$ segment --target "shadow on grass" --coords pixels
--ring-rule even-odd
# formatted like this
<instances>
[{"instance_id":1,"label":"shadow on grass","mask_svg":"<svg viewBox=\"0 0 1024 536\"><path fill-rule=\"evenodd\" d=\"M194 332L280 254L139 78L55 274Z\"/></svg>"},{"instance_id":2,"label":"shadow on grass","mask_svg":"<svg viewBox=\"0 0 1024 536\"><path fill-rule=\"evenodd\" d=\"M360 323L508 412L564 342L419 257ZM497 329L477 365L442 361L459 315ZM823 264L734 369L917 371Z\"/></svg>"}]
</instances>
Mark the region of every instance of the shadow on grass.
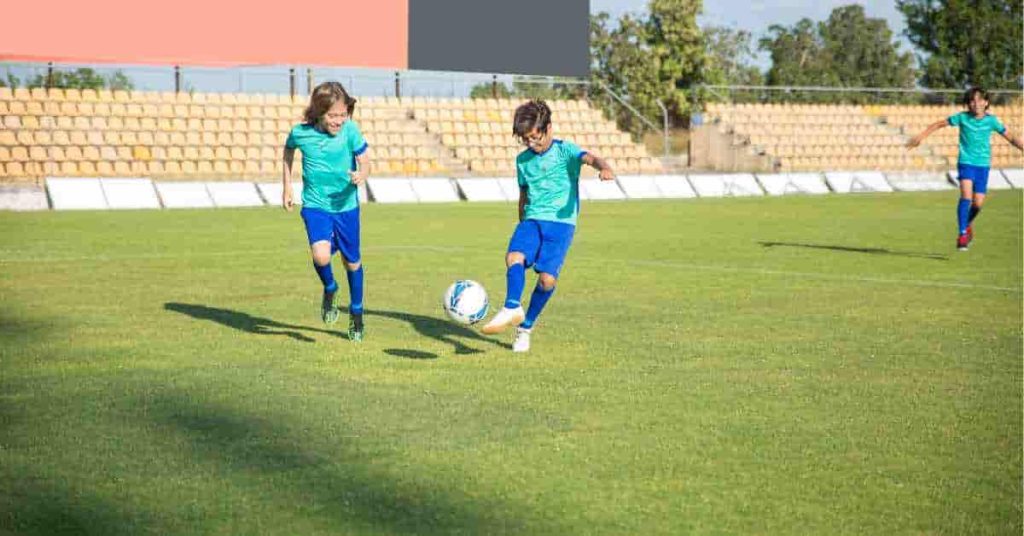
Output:
<instances>
[{"instance_id":1,"label":"shadow on grass","mask_svg":"<svg viewBox=\"0 0 1024 536\"><path fill-rule=\"evenodd\" d=\"M0 478L8 482L10 486L0 484L0 534L14 534L28 536L78 535L85 534L124 535L145 533L156 534L174 533L168 527L151 514L128 505L111 501L80 487L71 487L66 480L52 475L44 476L20 470L13 476L13 468L9 467Z\"/></svg>"},{"instance_id":2,"label":"shadow on grass","mask_svg":"<svg viewBox=\"0 0 1024 536\"><path fill-rule=\"evenodd\" d=\"M316 340L306 335L302 331L323 333L347 339L347 336L337 331L283 323L237 311L196 304L188 304L171 302L164 305L165 309L187 315L197 319L207 320L250 333L268 335L283 335L298 341L312 343Z\"/></svg>"},{"instance_id":3,"label":"shadow on grass","mask_svg":"<svg viewBox=\"0 0 1024 536\"><path fill-rule=\"evenodd\" d=\"M949 257L943 254L911 252L895 250L884 248L862 247L822 244L814 244L790 242L760 241L759 244L766 248L779 247L796 247L800 248L830 250L834 251L896 256L944 261L948 261Z\"/></svg>"},{"instance_id":4,"label":"shadow on grass","mask_svg":"<svg viewBox=\"0 0 1024 536\"><path fill-rule=\"evenodd\" d=\"M217 467L228 483L237 478L238 500L260 495L269 504L267 516L277 516L278 520L296 517L336 533L382 532L397 534L468 534L537 533L535 524L544 517L501 499L463 492L462 486L472 486L472 478L436 481L399 455L386 433L380 436L344 422L344 415L361 403L387 404L395 401L353 385L339 385L333 403L337 405L336 419L316 434L282 414L225 406L189 392L167 392L146 400L154 424L183 438L182 448L201 466ZM543 533L566 533L544 520ZM267 518L255 521L255 525L276 521Z\"/></svg>"},{"instance_id":5,"label":"shadow on grass","mask_svg":"<svg viewBox=\"0 0 1024 536\"><path fill-rule=\"evenodd\" d=\"M274 320L251 315L243 312L197 304L169 302L164 304L165 309L190 316L197 319L211 321L249 333L265 335L283 335L298 341L311 343L316 341L303 332L322 333L347 339L347 332L283 323ZM480 354L483 350L466 345L464 339L488 343L511 350L511 344L483 336L474 330L440 318L401 312L369 309L364 312L365 317L381 317L408 322L419 334L452 346L456 355ZM413 349L387 349L386 353L399 357L414 359L432 359L438 357L434 354ZM344 318L338 324L342 330L347 329ZM372 335L372 323L368 320L368 333ZM341 307L342 313L347 314L347 308Z\"/></svg>"}]
</instances>

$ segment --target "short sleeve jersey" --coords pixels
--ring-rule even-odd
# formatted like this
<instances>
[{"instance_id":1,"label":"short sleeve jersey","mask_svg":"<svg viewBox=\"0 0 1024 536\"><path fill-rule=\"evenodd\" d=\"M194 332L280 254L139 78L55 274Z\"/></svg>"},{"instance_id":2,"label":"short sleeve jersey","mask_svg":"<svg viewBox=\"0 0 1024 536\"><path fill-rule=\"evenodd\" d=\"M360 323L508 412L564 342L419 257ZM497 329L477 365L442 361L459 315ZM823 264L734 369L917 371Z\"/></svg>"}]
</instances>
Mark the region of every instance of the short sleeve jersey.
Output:
<instances>
[{"instance_id":1,"label":"short sleeve jersey","mask_svg":"<svg viewBox=\"0 0 1024 536\"><path fill-rule=\"evenodd\" d=\"M527 198L524 213L525 219L559 222L575 225L579 210L579 178L582 165L582 159L586 152L572 142L555 139L547 150L541 153L528 149L519 154L516 160L517 179L520 188L526 190Z\"/></svg>"},{"instance_id":2,"label":"short sleeve jersey","mask_svg":"<svg viewBox=\"0 0 1024 536\"><path fill-rule=\"evenodd\" d=\"M966 111L948 117L948 125L959 128L959 152L958 163L984 167L989 167L991 163L991 148L990 137L992 132L1005 133L1006 127L993 115L987 114L981 118L976 118Z\"/></svg>"},{"instance_id":3,"label":"short sleeve jersey","mask_svg":"<svg viewBox=\"0 0 1024 536\"><path fill-rule=\"evenodd\" d=\"M364 153L367 149L367 144L354 120L347 120L337 135L331 135L308 124L299 124L291 129L285 147L302 151L303 190L302 197L303 206L321 209L330 212L342 212L358 208L359 204L357 186L351 183L350 173L356 166L355 157Z\"/></svg>"}]
</instances>

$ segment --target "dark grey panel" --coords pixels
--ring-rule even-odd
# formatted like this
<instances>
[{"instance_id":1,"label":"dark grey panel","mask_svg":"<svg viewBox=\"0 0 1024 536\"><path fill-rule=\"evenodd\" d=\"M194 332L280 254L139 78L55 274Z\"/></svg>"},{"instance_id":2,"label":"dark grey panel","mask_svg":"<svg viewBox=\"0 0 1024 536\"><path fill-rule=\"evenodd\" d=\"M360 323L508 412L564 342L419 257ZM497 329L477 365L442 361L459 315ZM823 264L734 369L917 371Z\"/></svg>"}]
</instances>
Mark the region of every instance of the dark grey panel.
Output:
<instances>
[{"instance_id":1,"label":"dark grey panel","mask_svg":"<svg viewBox=\"0 0 1024 536\"><path fill-rule=\"evenodd\" d=\"M580 77L589 76L589 0L409 0L409 69L438 70Z\"/></svg>"}]
</instances>

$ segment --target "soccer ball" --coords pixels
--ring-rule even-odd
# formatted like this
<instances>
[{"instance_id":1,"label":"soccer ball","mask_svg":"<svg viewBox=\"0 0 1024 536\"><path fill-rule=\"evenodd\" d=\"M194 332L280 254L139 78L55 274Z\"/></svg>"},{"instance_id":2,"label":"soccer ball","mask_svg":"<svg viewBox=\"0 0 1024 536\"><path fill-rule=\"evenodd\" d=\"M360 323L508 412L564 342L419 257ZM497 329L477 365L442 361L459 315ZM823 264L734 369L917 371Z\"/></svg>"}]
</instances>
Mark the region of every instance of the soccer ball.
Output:
<instances>
[{"instance_id":1,"label":"soccer ball","mask_svg":"<svg viewBox=\"0 0 1024 536\"><path fill-rule=\"evenodd\" d=\"M448 287L443 296L442 306L446 314L455 322L466 325L474 324L484 318L489 308L488 296L483 286L474 280L458 280Z\"/></svg>"}]
</instances>

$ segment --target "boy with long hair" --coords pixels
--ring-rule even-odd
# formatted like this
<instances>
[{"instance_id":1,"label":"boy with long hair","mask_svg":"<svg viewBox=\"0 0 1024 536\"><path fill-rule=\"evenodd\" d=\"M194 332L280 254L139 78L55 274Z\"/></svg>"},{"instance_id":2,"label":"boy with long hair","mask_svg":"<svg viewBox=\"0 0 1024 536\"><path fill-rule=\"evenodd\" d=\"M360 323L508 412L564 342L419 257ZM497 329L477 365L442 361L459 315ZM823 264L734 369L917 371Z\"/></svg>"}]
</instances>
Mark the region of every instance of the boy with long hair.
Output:
<instances>
[{"instance_id":1,"label":"boy with long hair","mask_svg":"<svg viewBox=\"0 0 1024 536\"><path fill-rule=\"evenodd\" d=\"M369 172L368 147L357 124L351 118L356 102L339 82L324 82L314 89L304 115L304 122L292 128L285 143L282 205L289 212L293 206L291 179L294 154L297 149L302 152L302 175L303 181L301 217L304 221L314 269L323 285L320 314L324 324L336 323L341 313L335 303L338 285L333 276L331 260L335 252L339 252L345 265L350 297L348 338L352 341L361 341L364 335L363 312L364 273L361 261L360 242L360 219L358 187L366 181Z\"/></svg>"}]
</instances>

